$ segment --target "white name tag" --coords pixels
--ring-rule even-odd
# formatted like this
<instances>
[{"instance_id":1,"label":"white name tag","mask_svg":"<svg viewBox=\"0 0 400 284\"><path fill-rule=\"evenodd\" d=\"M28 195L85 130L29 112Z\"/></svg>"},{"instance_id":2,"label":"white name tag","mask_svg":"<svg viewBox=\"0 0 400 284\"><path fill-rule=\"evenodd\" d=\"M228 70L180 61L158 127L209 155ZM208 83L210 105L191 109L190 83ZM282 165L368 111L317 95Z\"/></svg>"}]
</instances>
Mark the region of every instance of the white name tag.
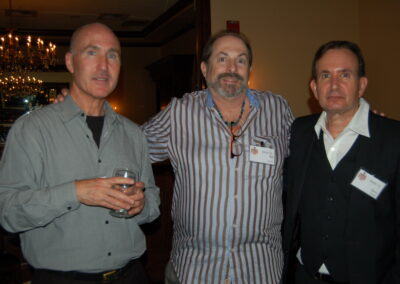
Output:
<instances>
[{"instance_id":1,"label":"white name tag","mask_svg":"<svg viewBox=\"0 0 400 284\"><path fill-rule=\"evenodd\" d=\"M275 164L275 153L274 149L266 147L257 146L253 145L250 145L250 161L255 162L273 165Z\"/></svg>"},{"instance_id":2,"label":"white name tag","mask_svg":"<svg viewBox=\"0 0 400 284\"><path fill-rule=\"evenodd\" d=\"M375 177L364 170L360 169L351 183L351 185L352 185L363 192L375 199L377 199L379 195L385 187L388 184L384 182Z\"/></svg>"}]
</instances>

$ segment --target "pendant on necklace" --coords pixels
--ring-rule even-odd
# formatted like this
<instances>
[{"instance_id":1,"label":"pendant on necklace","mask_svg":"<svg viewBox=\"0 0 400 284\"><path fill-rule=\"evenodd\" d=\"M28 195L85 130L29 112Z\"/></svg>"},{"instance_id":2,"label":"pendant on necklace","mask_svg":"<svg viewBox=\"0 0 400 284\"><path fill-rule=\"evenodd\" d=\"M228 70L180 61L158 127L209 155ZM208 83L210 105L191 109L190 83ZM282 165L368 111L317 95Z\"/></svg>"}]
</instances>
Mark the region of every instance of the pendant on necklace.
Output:
<instances>
[{"instance_id":1,"label":"pendant on necklace","mask_svg":"<svg viewBox=\"0 0 400 284\"><path fill-rule=\"evenodd\" d=\"M214 104L217 111L219 115L226 125L232 127L237 126L242 118L244 112L245 100L244 100L241 106L241 110L238 118L234 121L229 122L224 120L223 116L219 109L218 108L214 102Z\"/></svg>"}]
</instances>

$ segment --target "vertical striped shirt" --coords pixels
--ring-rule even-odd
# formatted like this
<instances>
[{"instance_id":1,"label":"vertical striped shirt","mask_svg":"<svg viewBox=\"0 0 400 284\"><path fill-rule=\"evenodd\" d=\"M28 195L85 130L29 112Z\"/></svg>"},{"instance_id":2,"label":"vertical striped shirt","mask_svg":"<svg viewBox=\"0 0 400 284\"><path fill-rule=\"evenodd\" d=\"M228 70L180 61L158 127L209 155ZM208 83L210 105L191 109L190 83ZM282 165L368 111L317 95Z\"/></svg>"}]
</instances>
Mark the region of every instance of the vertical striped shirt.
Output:
<instances>
[{"instance_id":1,"label":"vertical striped shirt","mask_svg":"<svg viewBox=\"0 0 400 284\"><path fill-rule=\"evenodd\" d=\"M181 99L174 98L166 108L142 126L148 140L151 158L154 162L170 159L175 175L175 180L172 207L172 215L174 226L173 245L171 255L171 261L181 283L263 283L274 284L279 282L283 264L283 255L281 245L281 223L283 218L282 199L282 170L284 159L288 154L289 132L293 117L286 101L280 96L267 92L248 90L247 94L251 107L249 116L239 132L237 143L241 144L242 154L234 158L230 158L230 145L231 133L217 112L210 93L206 90L185 94ZM250 145L262 145L275 150L275 164L272 165L250 161Z\"/></svg>"}]
</instances>

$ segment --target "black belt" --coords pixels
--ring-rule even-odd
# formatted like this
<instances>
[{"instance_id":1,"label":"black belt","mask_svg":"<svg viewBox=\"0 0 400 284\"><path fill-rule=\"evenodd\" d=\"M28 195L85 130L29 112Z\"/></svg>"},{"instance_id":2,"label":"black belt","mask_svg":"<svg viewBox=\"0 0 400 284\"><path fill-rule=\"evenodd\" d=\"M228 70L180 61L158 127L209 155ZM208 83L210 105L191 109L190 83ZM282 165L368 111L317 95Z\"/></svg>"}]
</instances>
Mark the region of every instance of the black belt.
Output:
<instances>
[{"instance_id":1,"label":"black belt","mask_svg":"<svg viewBox=\"0 0 400 284\"><path fill-rule=\"evenodd\" d=\"M138 259L131 260L131 261L122 268L113 270L96 273L87 273L75 271L62 271L42 269L36 269L40 271L47 273L56 274L63 277L71 279L85 281L89 281L101 283L109 283L118 279L128 270L141 261L138 257Z\"/></svg>"},{"instance_id":2,"label":"black belt","mask_svg":"<svg viewBox=\"0 0 400 284\"><path fill-rule=\"evenodd\" d=\"M317 280L328 283L333 284L349 284L349 282L338 281L334 279L331 275L325 274L317 273L313 276L312 277L316 280Z\"/></svg>"}]
</instances>

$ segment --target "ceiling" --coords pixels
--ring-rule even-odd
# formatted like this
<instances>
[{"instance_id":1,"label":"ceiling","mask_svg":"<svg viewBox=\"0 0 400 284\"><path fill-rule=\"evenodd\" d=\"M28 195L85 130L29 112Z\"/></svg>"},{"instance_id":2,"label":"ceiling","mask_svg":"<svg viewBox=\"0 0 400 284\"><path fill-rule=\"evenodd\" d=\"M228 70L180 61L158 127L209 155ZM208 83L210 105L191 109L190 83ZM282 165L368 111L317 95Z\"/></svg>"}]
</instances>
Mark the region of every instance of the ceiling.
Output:
<instances>
[{"instance_id":1,"label":"ceiling","mask_svg":"<svg viewBox=\"0 0 400 284\"><path fill-rule=\"evenodd\" d=\"M50 40L59 45L68 45L71 34L78 27L84 24L96 21L103 22L113 29L124 46L159 46L194 27L195 16L193 0L1 0L0 5L0 35L11 29L15 30L19 34L41 35L46 40Z\"/></svg>"}]
</instances>

